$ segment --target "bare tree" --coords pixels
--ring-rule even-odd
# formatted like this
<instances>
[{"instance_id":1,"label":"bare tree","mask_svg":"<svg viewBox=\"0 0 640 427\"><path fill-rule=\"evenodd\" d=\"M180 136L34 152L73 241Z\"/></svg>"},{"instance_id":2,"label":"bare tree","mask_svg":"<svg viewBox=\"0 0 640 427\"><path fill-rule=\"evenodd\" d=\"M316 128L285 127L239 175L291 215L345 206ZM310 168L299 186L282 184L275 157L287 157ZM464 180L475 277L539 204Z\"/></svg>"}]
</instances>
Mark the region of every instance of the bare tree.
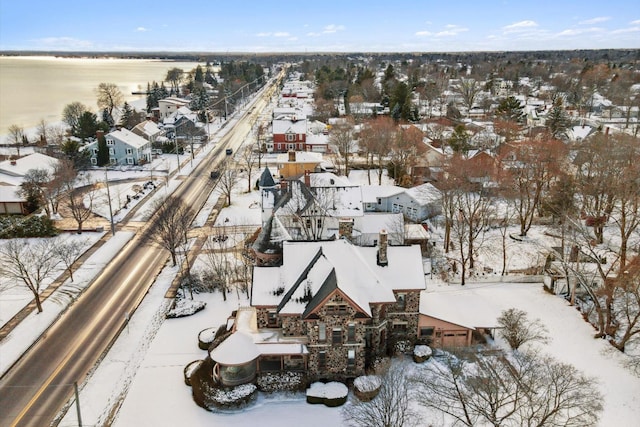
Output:
<instances>
[{"instance_id":1,"label":"bare tree","mask_svg":"<svg viewBox=\"0 0 640 427\"><path fill-rule=\"evenodd\" d=\"M85 249L86 241L80 241L72 239L63 240L61 239L55 239L52 245L55 256L64 264L67 271L72 282L74 281L73 274L73 266Z\"/></svg>"},{"instance_id":2,"label":"bare tree","mask_svg":"<svg viewBox=\"0 0 640 427\"><path fill-rule=\"evenodd\" d=\"M112 83L100 83L96 89L97 103L98 107L102 110L107 110L109 117L112 117L113 109L123 104L124 100L124 96L116 84Z\"/></svg>"},{"instance_id":3,"label":"bare tree","mask_svg":"<svg viewBox=\"0 0 640 427\"><path fill-rule=\"evenodd\" d=\"M227 292L229 291L233 273L233 254L227 248L227 241L229 237L227 227L216 227L206 240L202 252L203 256L200 259L204 262L203 282L210 283L211 288L221 290L224 301L227 301Z\"/></svg>"},{"instance_id":4,"label":"bare tree","mask_svg":"<svg viewBox=\"0 0 640 427\"><path fill-rule=\"evenodd\" d=\"M342 416L347 425L357 427L409 427L419 425L419 419L417 413L412 409L411 402L415 384L407 377L401 364L393 364L384 375L378 395L372 401L364 402L354 399L342 409Z\"/></svg>"},{"instance_id":5,"label":"bare tree","mask_svg":"<svg viewBox=\"0 0 640 427\"><path fill-rule=\"evenodd\" d=\"M13 239L0 246L0 274L6 279L18 282L22 282L31 292L35 300L37 309L39 313L43 311L40 297L40 293L43 285L53 274L60 261L51 242L45 239L39 239L35 241L19 239Z\"/></svg>"},{"instance_id":6,"label":"bare tree","mask_svg":"<svg viewBox=\"0 0 640 427\"><path fill-rule=\"evenodd\" d=\"M360 143L366 152L367 156L371 158L370 164L377 167L378 185L382 185L382 177L384 169L384 163L389 153L392 142L395 138L395 134L397 130L396 124L389 116L380 116L375 119L368 122L364 127L364 132L361 134Z\"/></svg>"},{"instance_id":7,"label":"bare tree","mask_svg":"<svg viewBox=\"0 0 640 427\"><path fill-rule=\"evenodd\" d=\"M559 175L566 155L566 149L562 142L552 139L546 139L541 141L535 140L528 140L512 146L511 150L506 150L502 158L502 165L506 172L501 175L501 187L511 187L510 195L515 206L520 225L520 236L526 236L531 226L534 217L540 206L544 189L549 187L551 182Z\"/></svg>"},{"instance_id":8,"label":"bare tree","mask_svg":"<svg viewBox=\"0 0 640 427\"><path fill-rule=\"evenodd\" d=\"M218 186L220 190L227 200L227 205L230 206L232 201L232 193L234 188L239 180L238 170L230 159L226 159L220 163L219 170L220 175L218 182Z\"/></svg>"},{"instance_id":9,"label":"bare tree","mask_svg":"<svg viewBox=\"0 0 640 427\"><path fill-rule=\"evenodd\" d=\"M316 241L326 237L324 235L328 219L332 216L332 211L335 207L336 196L334 187L315 187L309 190L301 181L294 180L289 183L288 201L281 207L277 210L277 214L284 220L285 225L289 230L294 239L298 239Z\"/></svg>"},{"instance_id":10,"label":"bare tree","mask_svg":"<svg viewBox=\"0 0 640 427\"><path fill-rule=\"evenodd\" d=\"M252 188L252 172L255 166L259 156L254 149L253 145L249 145L244 148L240 154L241 164L245 169L247 173L247 192L251 192Z\"/></svg>"},{"instance_id":11,"label":"bare tree","mask_svg":"<svg viewBox=\"0 0 640 427\"><path fill-rule=\"evenodd\" d=\"M613 307L613 314L615 318L616 330L616 334L609 339L614 347L623 352L625 351L627 344L640 339L640 256L636 256L633 260L626 264L624 269L617 279L614 291L616 303Z\"/></svg>"},{"instance_id":12,"label":"bare tree","mask_svg":"<svg viewBox=\"0 0 640 427\"><path fill-rule=\"evenodd\" d=\"M473 106L476 99L482 88L478 81L474 79L469 79L461 78L458 84L453 88L461 97L463 103L467 110L467 115Z\"/></svg>"},{"instance_id":13,"label":"bare tree","mask_svg":"<svg viewBox=\"0 0 640 427\"><path fill-rule=\"evenodd\" d=\"M66 202L65 204L78 224L77 234L82 233L82 228L85 221L90 218L92 214L93 204L96 193L95 183L93 183L88 175L84 175L72 181L70 180L64 183L63 191L66 196Z\"/></svg>"},{"instance_id":14,"label":"bare tree","mask_svg":"<svg viewBox=\"0 0 640 427\"><path fill-rule=\"evenodd\" d=\"M145 239L156 243L170 252L173 266L177 266L177 253L181 246L187 243L187 234L195 214L192 208L184 203L182 199L170 195L167 199L159 200L153 205L152 209L155 213L150 226L145 233Z\"/></svg>"},{"instance_id":15,"label":"bare tree","mask_svg":"<svg viewBox=\"0 0 640 427\"><path fill-rule=\"evenodd\" d=\"M44 119L41 119L38 123L38 124L36 128L38 139L38 141L39 145L46 146L48 143L50 132L50 127Z\"/></svg>"},{"instance_id":16,"label":"bare tree","mask_svg":"<svg viewBox=\"0 0 640 427\"><path fill-rule=\"evenodd\" d=\"M49 215L57 215L60 201L67 195L66 192L69 188L73 188L73 183L77 177L77 172L74 167L73 161L66 158L58 160L54 167L53 173L49 180L42 189L43 193L43 197L48 208L45 209Z\"/></svg>"},{"instance_id":17,"label":"bare tree","mask_svg":"<svg viewBox=\"0 0 640 427\"><path fill-rule=\"evenodd\" d=\"M523 344L534 341L547 342L547 329L539 319L530 320L527 316L526 312L515 308L511 308L502 312L497 320L498 324L501 328L498 333L510 346L514 350L518 350Z\"/></svg>"},{"instance_id":18,"label":"bare tree","mask_svg":"<svg viewBox=\"0 0 640 427\"><path fill-rule=\"evenodd\" d=\"M25 135L23 128L14 124L9 126L8 131L8 140L9 144L14 145L17 151L17 156L20 157L20 147L23 143Z\"/></svg>"},{"instance_id":19,"label":"bare tree","mask_svg":"<svg viewBox=\"0 0 640 427\"><path fill-rule=\"evenodd\" d=\"M65 123L71 128L71 133L76 134L78 130L79 126L80 120L84 113L90 111L88 107L83 104L79 102L72 102L64 107L62 114L62 118Z\"/></svg>"},{"instance_id":20,"label":"bare tree","mask_svg":"<svg viewBox=\"0 0 640 427\"><path fill-rule=\"evenodd\" d=\"M28 170L24 176L23 181L20 185L19 194L26 199L28 212L34 212L44 206L47 215L50 215L49 206L44 199L44 189L51 178L47 169L36 168Z\"/></svg>"},{"instance_id":21,"label":"bare tree","mask_svg":"<svg viewBox=\"0 0 640 427\"><path fill-rule=\"evenodd\" d=\"M446 415L458 424L467 426L484 425L500 426L511 425L544 427L567 426L595 426L602 410L602 396L597 390L595 380L585 376L570 365L559 362L548 356L543 356L533 353L515 353L508 359L503 356L461 355L446 354L440 363L433 363L416 379L420 392L416 394L420 404L427 408Z\"/></svg>"},{"instance_id":22,"label":"bare tree","mask_svg":"<svg viewBox=\"0 0 640 427\"><path fill-rule=\"evenodd\" d=\"M354 138L354 125L353 118L347 117L345 120L334 125L331 130L329 139L331 144L335 147L342 159L344 166L343 173L345 177L349 175L350 159L356 146L356 142Z\"/></svg>"}]
</instances>

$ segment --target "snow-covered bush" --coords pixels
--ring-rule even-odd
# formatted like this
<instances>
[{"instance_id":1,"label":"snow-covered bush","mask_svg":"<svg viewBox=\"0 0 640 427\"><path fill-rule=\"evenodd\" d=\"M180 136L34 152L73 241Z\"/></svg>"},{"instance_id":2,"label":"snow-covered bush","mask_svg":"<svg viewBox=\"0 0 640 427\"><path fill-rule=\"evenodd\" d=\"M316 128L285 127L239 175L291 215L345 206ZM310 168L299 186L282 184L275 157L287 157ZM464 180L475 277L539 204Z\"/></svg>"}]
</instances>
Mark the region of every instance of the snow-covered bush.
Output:
<instances>
[{"instance_id":1,"label":"snow-covered bush","mask_svg":"<svg viewBox=\"0 0 640 427\"><path fill-rule=\"evenodd\" d=\"M189 316L194 314L204 309L206 305L206 302L180 298L176 299L174 307L166 314L166 318L177 318Z\"/></svg>"},{"instance_id":2,"label":"snow-covered bush","mask_svg":"<svg viewBox=\"0 0 640 427\"><path fill-rule=\"evenodd\" d=\"M315 382L310 385L306 392L307 402L313 404L317 404L322 403L329 407L334 407L343 405L346 402L348 394L348 389L345 384L337 382L331 382L327 383Z\"/></svg>"},{"instance_id":3,"label":"snow-covered bush","mask_svg":"<svg viewBox=\"0 0 640 427\"><path fill-rule=\"evenodd\" d=\"M198 370L199 369L203 362L202 360L197 360L189 363L184 369L184 379L185 383L187 386L191 386L191 378L194 372Z\"/></svg>"},{"instance_id":4,"label":"snow-covered bush","mask_svg":"<svg viewBox=\"0 0 640 427\"><path fill-rule=\"evenodd\" d=\"M382 378L376 375L369 375L367 376L362 376L355 378L354 383L354 393L359 400L365 402L369 401L375 397L378 393L382 384Z\"/></svg>"},{"instance_id":5,"label":"snow-covered bush","mask_svg":"<svg viewBox=\"0 0 640 427\"><path fill-rule=\"evenodd\" d=\"M241 408L249 404L257 396L257 387L253 384L245 384L230 388L208 388L207 393L208 410L221 409L228 409Z\"/></svg>"},{"instance_id":6,"label":"snow-covered bush","mask_svg":"<svg viewBox=\"0 0 640 427\"><path fill-rule=\"evenodd\" d=\"M305 383L305 375L301 372L266 372L259 375L257 379L257 385L259 390L265 392L292 391L300 391L304 389Z\"/></svg>"},{"instance_id":7,"label":"snow-covered bush","mask_svg":"<svg viewBox=\"0 0 640 427\"><path fill-rule=\"evenodd\" d=\"M217 328L208 328L201 331L198 335L198 347L203 350L208 350L211 344L214 340L216 336Z\"/></svg>"},{"instance_id":8,"label":"snow-covered bush","mask_svg":"<svg viewBox=\"0 0 640 427\"><path fill-rule=\"evenodd\" d=\"M432 349L429 346L425 345L416 345L414 348L413 354L413 358L416 363L421 363L427 360L431 357L432 353Z\"/></svg>"}]
</instances>

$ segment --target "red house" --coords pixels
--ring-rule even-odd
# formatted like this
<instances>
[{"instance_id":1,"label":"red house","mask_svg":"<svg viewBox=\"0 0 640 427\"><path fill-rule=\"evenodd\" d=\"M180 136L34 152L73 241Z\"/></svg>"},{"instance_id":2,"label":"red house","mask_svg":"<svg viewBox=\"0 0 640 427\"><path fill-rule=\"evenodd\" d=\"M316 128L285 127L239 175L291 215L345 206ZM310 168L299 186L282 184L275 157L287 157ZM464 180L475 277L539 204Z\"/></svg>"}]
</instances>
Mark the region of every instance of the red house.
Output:
<instances>
[{"instance_id":1,"label":"red house","mask_svg":"<svg viewBox=\"0 0 640 427\"><path fill-rule=\"evenodd\" d=\"M295 116L281 116L274 119L272 127L273 139L273 152L285 153L291 150L298 151L307 151L306 145L307 119L300 119Z\"/></svg>"}]
</instances>

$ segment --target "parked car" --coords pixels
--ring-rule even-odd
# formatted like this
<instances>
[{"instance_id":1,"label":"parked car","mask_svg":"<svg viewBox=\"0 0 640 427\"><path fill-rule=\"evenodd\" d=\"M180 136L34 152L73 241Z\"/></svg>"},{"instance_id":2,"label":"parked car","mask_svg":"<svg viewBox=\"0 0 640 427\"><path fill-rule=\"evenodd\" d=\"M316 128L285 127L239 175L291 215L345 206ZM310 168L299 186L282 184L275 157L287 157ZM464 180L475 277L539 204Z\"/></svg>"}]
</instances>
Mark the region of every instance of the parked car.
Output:
<instances>
[{"instance_id":1,"label":"parked car","mask_svg":"<svg viewBox=\"0 0 640 427\"><path fill-rule=\"evenodd\" d=\"M232 155L233 151L231 148L227 148L226 151L226 155Z\"/></svg>"},{"instance_id":2,"label":"parked car","mask_svg":"<svg viewBox=\"0 0 640 427\"><path fill-rule=\"evenodd\" d=\"M218 170L214 170L210 172L210 176L212 179L216 179L219 178L220 174Z\"/></svg>"}]
</instances>

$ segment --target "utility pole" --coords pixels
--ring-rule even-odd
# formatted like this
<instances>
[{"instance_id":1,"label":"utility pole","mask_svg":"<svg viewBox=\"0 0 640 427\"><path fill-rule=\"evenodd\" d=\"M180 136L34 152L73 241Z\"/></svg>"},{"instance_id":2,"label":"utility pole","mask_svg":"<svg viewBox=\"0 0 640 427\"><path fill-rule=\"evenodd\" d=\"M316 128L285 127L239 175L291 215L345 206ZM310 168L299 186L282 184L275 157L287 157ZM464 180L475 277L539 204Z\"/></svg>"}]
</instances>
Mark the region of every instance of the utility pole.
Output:
<instances>
[{"instance_id":1,"label":"utility pole","mask_svg":"<svg viewBox=\"0 0 640 427\"><path fill-rule=\"evenodd\" d=\"M78 426L82 427L82 420L81 415L80 404L78 386L77 382L74 382L74 390L76 401L76 408L77 412Z\"/></svg>"},{"instance_id":2,"label":"utility pole","mask_svg":"<svg viewBox=\"0 0 640 427\"><path fill-rule=\"evenodd\" d=\"M106 186L110 218L110 225L112 236L115 235L115 229L113 216L112 205L110 194L110 192L108 176L107 172L108 170L107 166L105 166L105 182Z\"/></svg>"}]
</instances>

